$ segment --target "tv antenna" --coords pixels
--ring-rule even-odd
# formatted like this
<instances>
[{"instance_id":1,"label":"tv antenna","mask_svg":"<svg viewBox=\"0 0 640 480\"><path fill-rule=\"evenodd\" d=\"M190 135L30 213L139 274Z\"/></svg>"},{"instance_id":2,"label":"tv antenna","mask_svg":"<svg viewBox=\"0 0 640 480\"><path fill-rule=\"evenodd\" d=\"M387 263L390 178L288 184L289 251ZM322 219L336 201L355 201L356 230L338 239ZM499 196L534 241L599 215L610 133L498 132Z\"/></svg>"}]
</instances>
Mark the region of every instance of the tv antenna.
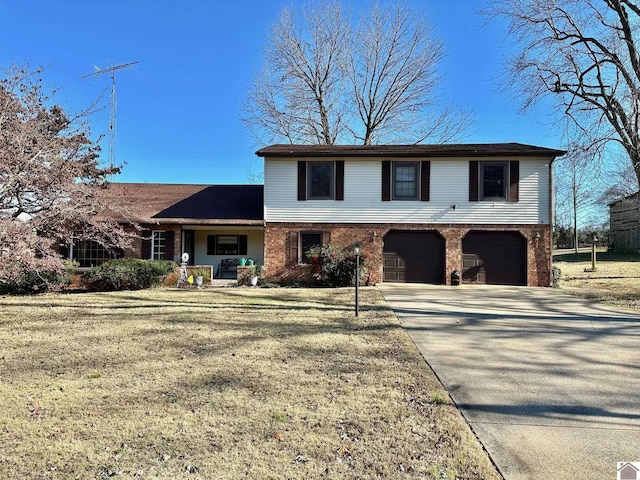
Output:
<instances>
[{"instance_id":1,"label":"tv antenna","mask_svg":"<svg viewBox=\"0 0 640 480\"><path fill-rule=\"evenodd\" d=\"M92 76L99 76L103 74L111 74L110 112L109 139L108 161L110 167L114 167L116 150L115 146L116 142L116 128L117 106L117 102L115 86L115 71L126 68L139 63L139 60L102 69L95 65L94 66L96 71L82 76L81 75L80 79Z\"/></svg>"}]
</instances>

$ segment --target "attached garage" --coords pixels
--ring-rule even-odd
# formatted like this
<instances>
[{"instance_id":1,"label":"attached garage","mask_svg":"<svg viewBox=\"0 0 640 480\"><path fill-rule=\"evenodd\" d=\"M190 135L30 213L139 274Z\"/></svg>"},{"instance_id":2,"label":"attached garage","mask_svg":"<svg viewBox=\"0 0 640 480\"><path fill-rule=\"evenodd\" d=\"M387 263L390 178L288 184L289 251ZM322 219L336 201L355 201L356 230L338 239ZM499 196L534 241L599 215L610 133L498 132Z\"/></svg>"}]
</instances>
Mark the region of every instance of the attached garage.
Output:
<instances>
[{"instance_id":1,"label":"attached garage","mask_svg":"<svg viewBox=\"0 0 640 480\"><path fill-rule=\"evenodd\" d=\"M501 285L526 285L527 257L526 239L518 232L503 232L471 231L462 239L462 283L496 284Z\"/></svg>"},{"instance_id":2,"label":"attached garage","mask_svg":"<svg viewBox=\"0 0 640 480\"><path fill-rule=\"evenodd\" d=\"M437 284L445 284L445 242L443 237L435 231L393 231L384 236L383 265L383 279L387 282L422 283Z\"/></svg>"}]
</instances>

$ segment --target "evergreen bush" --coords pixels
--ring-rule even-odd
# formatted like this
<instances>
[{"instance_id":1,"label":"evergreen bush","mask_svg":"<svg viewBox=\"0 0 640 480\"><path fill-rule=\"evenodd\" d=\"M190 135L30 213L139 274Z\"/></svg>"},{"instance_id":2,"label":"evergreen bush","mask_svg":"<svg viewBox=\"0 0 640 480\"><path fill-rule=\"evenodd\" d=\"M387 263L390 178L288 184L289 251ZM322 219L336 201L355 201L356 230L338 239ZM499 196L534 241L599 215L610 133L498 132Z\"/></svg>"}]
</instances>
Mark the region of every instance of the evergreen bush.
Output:
<instances>
[{"instance_id":1,"label":"evergreen bush","mask_svg":"<svg viewBox=\"0 0 640 480\"><path fill-rule=\"evenodd\" d=\"M102 291L127 290L136 290L149 288L160 285L165 276L174 270L178 266L174 261L154 260L147 260L124 258L111 260L91 269L83 275L83 283L88 289Z\"/></svg>"},{"instance_id":2,"label":"evergreen bush","mask_svg":"<svg viewBox=\"0 0 640 480\"><path fill-rule=\"evenodd\" d=\"M58 290L70 284L74 265L70 262L65 262L65 267L63 271L53 270L20 270L18 274L13 278L0 282L0 294L20 295L40 293L53 290Z\"/></svg>"}]
</instances>

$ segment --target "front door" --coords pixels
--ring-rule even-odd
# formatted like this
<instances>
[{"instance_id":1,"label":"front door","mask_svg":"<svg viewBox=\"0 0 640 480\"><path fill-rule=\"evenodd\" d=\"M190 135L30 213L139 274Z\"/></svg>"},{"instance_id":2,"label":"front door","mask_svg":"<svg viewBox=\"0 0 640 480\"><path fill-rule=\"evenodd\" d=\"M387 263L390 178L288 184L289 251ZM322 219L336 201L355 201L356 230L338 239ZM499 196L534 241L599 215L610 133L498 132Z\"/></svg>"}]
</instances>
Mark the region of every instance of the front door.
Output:
<instances>
[{"instance_id":1,"label":"front door","mask_svg":"<svg viewBox=\"0 0 640 480\"><path fill-rule=\"evenodd\" d=\"M189 256L189 265L195 265L195 234L194 230L183 230L183 253L187 253Z\"/></svg>"}]
</instances>

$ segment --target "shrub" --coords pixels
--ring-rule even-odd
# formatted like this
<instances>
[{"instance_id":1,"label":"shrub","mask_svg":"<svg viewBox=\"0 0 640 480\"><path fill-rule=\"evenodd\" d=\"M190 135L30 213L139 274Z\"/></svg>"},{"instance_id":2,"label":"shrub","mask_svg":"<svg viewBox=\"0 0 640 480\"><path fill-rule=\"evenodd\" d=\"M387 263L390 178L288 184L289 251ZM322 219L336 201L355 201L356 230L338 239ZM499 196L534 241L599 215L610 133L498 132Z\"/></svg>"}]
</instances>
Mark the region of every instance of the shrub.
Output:
<instances>
[{"instance_id":1,"label":"shrub","mask_svg":"<svg viewBox=\"0 0 640 480\"><path fill-rule=\"evenodd\" d=\"M63 270L22 270L13 278L0 283L0 294L12 294L19 295L41 293L53 290L58 290L70 284L74 265L70 262L65 262Z\"/></svg>"},{"instance_id":2,"label":"shrub","mask_svg":"<svg viewBox=\"0 0 640 480\"><path fill-rule=\"evenodd\" d=\"M159 285L167 274L173 271L177 266L175 262L171 261L131 259L118 259L108 261L99 266L92 268L82 276L83 283L86 287L92 290L106 291L119 290L135 290L148 288Z\"/></svg>"},{"instance_id":3,"label":"shrub","mask_svg":"<svg viewBox=\"0 0 640 480\"><path fill-rule=\"evenodd\" d=\"M311 248L308 255L309 260L312 266L312 275L320 285L335 287L354 286L355 282L356 258L352 251L330 244L323 246L319 246ZM360 269L359 271L360 283L368 276L368 257L364 254L360 256Z\"/></svg>"}]
</instances>

